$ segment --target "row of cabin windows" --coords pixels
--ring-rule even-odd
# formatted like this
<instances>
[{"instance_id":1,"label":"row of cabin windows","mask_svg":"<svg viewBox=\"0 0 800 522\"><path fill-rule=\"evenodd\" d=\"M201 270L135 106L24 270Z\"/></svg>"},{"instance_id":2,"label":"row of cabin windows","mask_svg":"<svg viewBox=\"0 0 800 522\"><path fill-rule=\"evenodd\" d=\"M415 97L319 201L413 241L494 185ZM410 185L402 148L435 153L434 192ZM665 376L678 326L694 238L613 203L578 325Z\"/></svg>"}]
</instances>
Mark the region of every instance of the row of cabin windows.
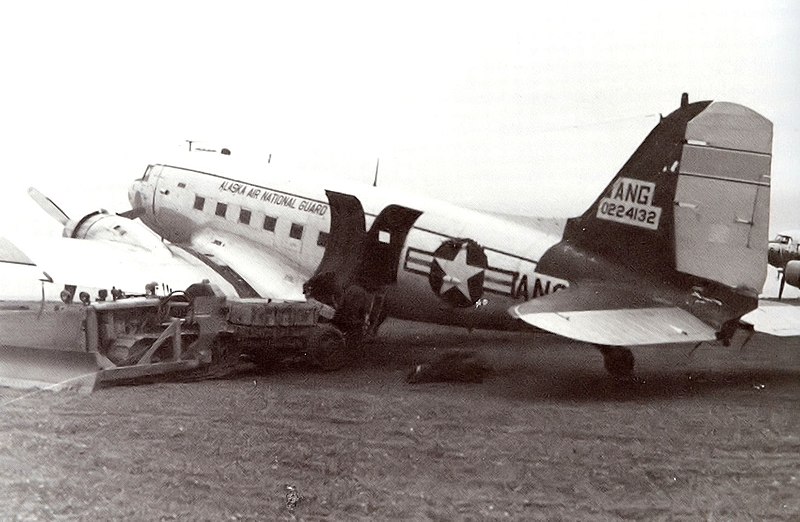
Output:
<instances>
[{"instance_id":1,"label":"row of cabin windows","mask_svg":"<svg viewBox=\"0 0 800 522\"><path fill-rule=\"evenodd\" d=\"M303 237L304 225L292 223L289 234L291 238L299 240ZM277 224L277 218L266 215L263 222L263 229L267 231L274 232ZM238 221L242 224L249 225L253 214L250 210L241 208ZM215 211L216 216L225 218L227 211L227 204L218 202ZM195 196L194 209L196 210L203 211L205 206L205 198L200 196ZM329 233L320 231L317 240L317 245L324 247L326 246Z\"/></svg>"}]
</instances>

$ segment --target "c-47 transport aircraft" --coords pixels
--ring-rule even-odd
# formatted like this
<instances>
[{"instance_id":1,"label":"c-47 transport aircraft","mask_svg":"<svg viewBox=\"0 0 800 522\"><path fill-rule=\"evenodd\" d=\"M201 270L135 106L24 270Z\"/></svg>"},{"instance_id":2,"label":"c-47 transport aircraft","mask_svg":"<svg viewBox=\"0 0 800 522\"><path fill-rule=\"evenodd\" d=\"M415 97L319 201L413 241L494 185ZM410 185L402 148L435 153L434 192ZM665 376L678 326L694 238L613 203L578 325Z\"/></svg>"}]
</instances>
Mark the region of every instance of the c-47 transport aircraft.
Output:
<instances>
[{"instance_id":1,"label":"c-47 transport aircraft","mask_svg":"<svg viewBox=\"0 0 800 522\"><path fill-rule=\"evenodd\" d=\"M133 209L122 215L92 213L73 223L52 202L34 192L35 199L65 225L65 237L113 242L160 256L210 279L227 294L281 300L314 299L338 309L358 307L374 330L385 316L473 328L518 329L527 325L598 346L604 355L607 369L615 376L631 375L634 362L630 347L649 344L729 341L744 315L758 308L758 296L766 278L772 134L772 122L744 106L723 102L687 102L685 96L680 108L661 120L587 211L558 228L543 220L541 228L424 197L404 195L370 186L349 186L332 181L310 187L297 180L282 184L265 173L243 167L228 156L195 153L186 161L151 164L128 192ZM142 241L147 231L137 232L137 218L165 242ZM167 280L165 275L148 273L165 287L179 288L186 280Z\"/></svg>"},{"instance_id":2,"label":"c-47 transport aircraft","mask_svg":"<svg viewBox=\"0 0 800 522\"><path fill-rule=\"evenodd\" d=\"M759 304L759 308L744 317L745 321L752 324L756 330L769 332L774 335L787 336L800 336L800 301L796 299L783 299L785 285L800 288L800 230L792 230L778 233L774 239L769 242L768 255L769 264L777 268L780 281L777 299L762 299Z\"/></svg>"},{"instance_id":3,"label":"c-47 transport aircraft","mask_svg":"<svg viewBox=\"0 0 800 522\"><path fill-rule=\"evenodd\" d=\"M778 298L781 299L786 282L795 287L800 287L800 230L779 232L774 239L769 242L768 259L769 264L777 268L779 272L780 282Z\"/></svg>"}]
</instances>

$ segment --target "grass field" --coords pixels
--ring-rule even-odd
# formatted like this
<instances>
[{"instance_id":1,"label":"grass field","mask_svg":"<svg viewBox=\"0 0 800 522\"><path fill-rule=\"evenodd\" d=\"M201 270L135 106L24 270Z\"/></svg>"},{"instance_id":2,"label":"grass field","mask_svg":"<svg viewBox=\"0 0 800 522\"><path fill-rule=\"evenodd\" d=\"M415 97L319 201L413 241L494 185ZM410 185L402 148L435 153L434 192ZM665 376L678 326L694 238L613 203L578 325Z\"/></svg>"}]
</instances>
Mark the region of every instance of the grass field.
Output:
<instances>
[{"instance_id":1,"label":"grass field","mask_svg":"<svg viewBox=\"0 0 800 522\"><path fill-rule=\"evenodd\" d=\"M799 520L800 514L800 350L791 343L757 337L744 349L702 347L687 359L688 349L645 348L637 352L640 384L616 385L605 376L600 356L593 349L552 337L442 329L399 322L387 324L381 340L372 345L369 355L349 369L331 374L310 373L297 368L224 380L106 388L87 396L0 389L0 518L26 520L125 520L406 519L540 519ZM496 371L481 383L406 384L405 373L413 365L451 348L475 349ZM293 504L287 484L301 499Z\"/></svg>"}]
</instances>

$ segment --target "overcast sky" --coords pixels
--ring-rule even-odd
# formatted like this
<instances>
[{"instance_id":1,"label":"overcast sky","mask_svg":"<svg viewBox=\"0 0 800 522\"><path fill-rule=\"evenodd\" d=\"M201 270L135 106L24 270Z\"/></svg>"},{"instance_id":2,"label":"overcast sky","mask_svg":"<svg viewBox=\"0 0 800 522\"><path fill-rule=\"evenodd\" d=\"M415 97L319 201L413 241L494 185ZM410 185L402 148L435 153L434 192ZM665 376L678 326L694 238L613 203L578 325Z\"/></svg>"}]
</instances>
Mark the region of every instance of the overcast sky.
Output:
<instances>
[{"instance_id":1,"label":"overcast sky","mask_svg":"<svg viewBox=\"0 0 800 522\"><path fill-rule=\"evenodd\" d=\"M0 140L5 157L2 219L6 229L58 232L24 193L31 184L52 197L71 215L81 215L101 205L113 210L127 209L126 186L164 151L184 147L186 139L203 140L264 163L272 153L272 168L303 175L344 176L369 183L380 156L380 183L493 210L532 215L578 215L600 192L662 114L677 109L681 92L688 91L691 100L714 99L743 103L774 121L772 231L800 227L800 2L742 2L550 2L539 8L532 2L128 2L16 2L6 5L0 23L3 80L0 84Z\"/></svg>"}]
</instances>

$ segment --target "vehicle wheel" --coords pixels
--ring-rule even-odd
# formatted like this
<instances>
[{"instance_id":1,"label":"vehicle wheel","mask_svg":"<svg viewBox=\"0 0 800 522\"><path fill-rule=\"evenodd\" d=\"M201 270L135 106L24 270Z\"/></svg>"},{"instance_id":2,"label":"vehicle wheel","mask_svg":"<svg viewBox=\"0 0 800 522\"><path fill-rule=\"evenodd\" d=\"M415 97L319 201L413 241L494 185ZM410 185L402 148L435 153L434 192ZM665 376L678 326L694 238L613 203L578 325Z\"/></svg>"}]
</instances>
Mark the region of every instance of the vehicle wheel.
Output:
<instances>
[{"instance_id":1,"label":"vehicle wheel","mask_svg":"<svg viewBox=\"0 0 800 522\"><path fill-rule=\"evenodd\" d=\"M633 354L629 349L618 346L601 346L598 347L604 358L604 367L612 377L620 379L627 379L632 377L635 361Z\"/></svg>"},{"instance_id":2,"label":"vehicle wheel","mask_svg":"<svg viewBox=\"0 0 800 522\"><path fill-rule=\"evenodd\" d=\"M313 366L324 371L331 371L339 369L346 365L349 361L350 357L350 352L347 348L344 337L340 331L331 325L325 324L321 324L316 327L316 331L308 340L310 361Z\"/></svg>"}]
</instances>

